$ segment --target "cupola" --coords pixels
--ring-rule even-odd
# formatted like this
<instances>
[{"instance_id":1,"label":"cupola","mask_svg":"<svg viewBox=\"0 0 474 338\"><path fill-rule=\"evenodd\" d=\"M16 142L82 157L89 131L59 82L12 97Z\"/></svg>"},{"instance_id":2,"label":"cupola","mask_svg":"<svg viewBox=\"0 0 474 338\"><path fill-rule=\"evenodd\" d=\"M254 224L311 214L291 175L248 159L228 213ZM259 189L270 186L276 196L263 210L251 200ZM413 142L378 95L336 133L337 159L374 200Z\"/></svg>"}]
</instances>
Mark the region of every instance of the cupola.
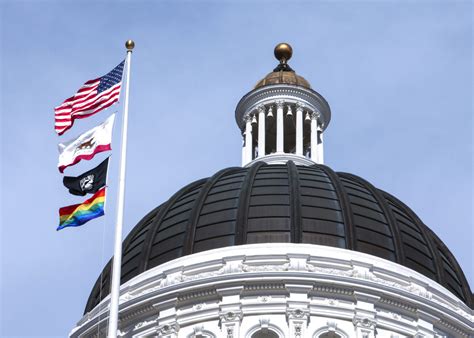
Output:
<instances>
[{"instance_id":1,"label":"cupola","mask_svg":"<svg viewBox=\"0 0 474 338\"><path fill-rule=\"evenodd\" d=\"M294 71L287 62L293 55L293 48L288 43L280 43L275 48L274 53L279 62L274 70L257 83L254 89L245 95L238 104L235 112L236 120L243 137L242 160L242 166L247 166L259 161L282 164L290 160L300 165L324 164L323 133L329 123L331 116L330 108L324 97L312 89L308 81Z\"/></svg>"}]
</instances>

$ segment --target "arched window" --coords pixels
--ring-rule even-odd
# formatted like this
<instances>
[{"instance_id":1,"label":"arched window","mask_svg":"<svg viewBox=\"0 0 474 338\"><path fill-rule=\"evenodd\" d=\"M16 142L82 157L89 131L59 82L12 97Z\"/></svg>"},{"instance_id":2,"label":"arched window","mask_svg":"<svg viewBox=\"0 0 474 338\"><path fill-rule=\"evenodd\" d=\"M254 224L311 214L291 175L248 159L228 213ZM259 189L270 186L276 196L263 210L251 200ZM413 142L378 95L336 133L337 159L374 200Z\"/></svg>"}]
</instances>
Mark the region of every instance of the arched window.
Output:
<instances>
[{"instance_id":1,"label":"arched window","mask_svg":"<svg viewBox=\"0 0 474 338\"><path fill-rule=\"evenodd\" d=\"M336 327L338 325L332 325L324 327L323 327L316 331L312 336L312 338L347 338L352 337L347 334L347 333Z\"/></svg>"},{"instance_id":2,"label":"arched window","mask_svg":"<svg viewBox=\"0 0 474 338\"><path fill-rule=\"evenodd\" d=\"M262 329L252 334L251 338L279 338L279 335L273 331L268 329Z\"/></svg>"},{"instance_id":3,"label":"arched window","mask_svg":"<svg viewBox=\"0 0 474 338\"><path fill-rule=\"evenodd\" d=\"M322 334L317 338L343 338L340 335L334 332L327 332Z\"/></svg>"},{"instance_id":4,"label":"arched window","mask_svg":"<svg viewBox=\"0 0 474 338\"><path fill-rule=\"evenodd\" d=\"M188 338L215 338L216 336L212 333L206 330L205 330L198 333L194 333L188 336Z\"/></svg>"},{"instance_id":5,"label":"arched window","mask_svg":"<svg viewBox=\"0 0 474 338\"><path fill-rule=\"evenodd\" d=\"M215 336L211 333L203 332L203 333L190 336L193 338L215 338Z\"/></svg>"}]
</instances>

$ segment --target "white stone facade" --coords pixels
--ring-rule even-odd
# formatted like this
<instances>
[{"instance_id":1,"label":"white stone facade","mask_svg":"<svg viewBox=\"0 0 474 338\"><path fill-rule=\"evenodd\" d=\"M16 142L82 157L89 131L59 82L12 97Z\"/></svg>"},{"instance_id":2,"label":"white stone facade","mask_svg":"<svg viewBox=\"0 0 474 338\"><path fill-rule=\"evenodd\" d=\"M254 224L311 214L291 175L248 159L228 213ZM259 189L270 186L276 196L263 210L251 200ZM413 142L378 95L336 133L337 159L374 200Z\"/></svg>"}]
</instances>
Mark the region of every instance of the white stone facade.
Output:
<instances>
[{"instance_id":1,"label":"white stone facade","mask_svg":"<svg viewBox=\"0 0 474 338\"><path fill-rule=\"evenodd\" d=\"M121 337L168 337L172 338L209 337L238 338L279 337L349 337L366 338L439 337L472 337L474 333L474 311L438 283L408 268L386 260L358 252L325 246L302 244L275 243L227 247L194 254L170 261L145 272L121 286L119 325ZM83 317L72 331L69 337L90 337L105 336L109 302L108 296L95 308Z\"/></svg>"}]
</instances>

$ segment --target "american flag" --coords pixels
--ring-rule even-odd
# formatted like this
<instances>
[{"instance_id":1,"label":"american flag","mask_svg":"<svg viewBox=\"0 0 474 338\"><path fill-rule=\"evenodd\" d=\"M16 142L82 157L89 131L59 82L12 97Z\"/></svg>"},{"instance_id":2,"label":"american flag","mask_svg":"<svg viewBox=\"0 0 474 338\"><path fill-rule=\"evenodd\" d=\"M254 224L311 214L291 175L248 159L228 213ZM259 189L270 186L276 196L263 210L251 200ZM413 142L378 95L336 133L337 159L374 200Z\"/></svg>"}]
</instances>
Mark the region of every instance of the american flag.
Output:
<instances>
[{"instance_id":1,"label":"american flag","mask_svg":"<svg viewBox=\"0 0 474 338\"><path fill-rule=\"evenodd\" d=\"M87 81L77 92L75 95L67 99L59 106L55 108L55 129L58 134L61 135L70 128L71 128L75 119L85 118L105 109L118 101L120 93L124 63L123 61L107 74L99 78Z\"/></svg>"}]
</instances>

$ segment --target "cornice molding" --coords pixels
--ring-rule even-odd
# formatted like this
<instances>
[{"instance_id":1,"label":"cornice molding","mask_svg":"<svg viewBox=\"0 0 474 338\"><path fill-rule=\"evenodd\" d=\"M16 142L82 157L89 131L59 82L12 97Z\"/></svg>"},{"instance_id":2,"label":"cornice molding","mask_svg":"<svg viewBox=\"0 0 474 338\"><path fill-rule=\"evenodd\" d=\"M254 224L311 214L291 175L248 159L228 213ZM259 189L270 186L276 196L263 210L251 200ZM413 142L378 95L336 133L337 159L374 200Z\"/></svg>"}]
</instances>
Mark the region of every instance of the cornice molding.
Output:
<instances>
[{"instance_id":1,"label":"cornice molding","mask_svg":"<svg viewBox=\"0 0 474 338\"><path fill-rule=\"evenodd\" d=\"M331 111L329 105L322 95L311 89L290 85L279 84L277 85L271 85L256 89L244 95L237 105L235 113L236 122L242 131L245 127L244 117L257 109L258 106L264 104L277 104L278 101L284 101L284 103L290 103L300 105L304 105L306 109L308 109L314 112L319 112L321 115L321 122L324 129L328 126L331 118Z\"/></svg>"},{"instance_id":2,"label":"cornice molding","mask_svg":"<svg viewBox=\"0 0 474 338\"><path fill-rule=\"evenodd\" d=\"M245 165L244 167L251 167L254 163L259 162L263 162L269 164L284 164L291 160L297 165L309 166L317 164L310 159L303 156L289 153L273 153L260 157L258 157L253 160Z\"/></svg>"},{"instance_id":3,"label":"cornice molding","mask_svg":"<svg viewBox=\"0 0 474 338\"><path fill-rule=\"evenodd\" d=\"M310 303L314 299L326 298L325 305L337 311L347 311L345 303L355 301L355 290L359 294L367 294L374 305L386 304L388 308L398 308L411 313L422 312L443 320L443 326L451 329L455 328L461 332L470 332L474 330L474 312L447 290L436 282L404 266L373 256L349 250L306 244L282 244L273 243L236 246L212 250L191 255L171 261L147 271L121 286L120 314L129 324L134 317L147 322L146 314L154 310L159 310L171 307L192 306L210 300L219 303L225 294L233 291L239 300L257 296L254 300L254 307L263 307L290 299L294 291L306 293ZM75 337L97 328L99 314L102 323L107 316L106 310L109 301L107 297L103 302L83 318L71 335ZM217 320L222 319L218 309L210 311L207 307L194 307L193 315L204 312ZM316 301L310 308L314 309L324 305ZM227 290L222 296L219 290ZM234 288L240 284L243 288ZM245 316L244 307L241 314Z\"/></svg>"}]
</instances>

